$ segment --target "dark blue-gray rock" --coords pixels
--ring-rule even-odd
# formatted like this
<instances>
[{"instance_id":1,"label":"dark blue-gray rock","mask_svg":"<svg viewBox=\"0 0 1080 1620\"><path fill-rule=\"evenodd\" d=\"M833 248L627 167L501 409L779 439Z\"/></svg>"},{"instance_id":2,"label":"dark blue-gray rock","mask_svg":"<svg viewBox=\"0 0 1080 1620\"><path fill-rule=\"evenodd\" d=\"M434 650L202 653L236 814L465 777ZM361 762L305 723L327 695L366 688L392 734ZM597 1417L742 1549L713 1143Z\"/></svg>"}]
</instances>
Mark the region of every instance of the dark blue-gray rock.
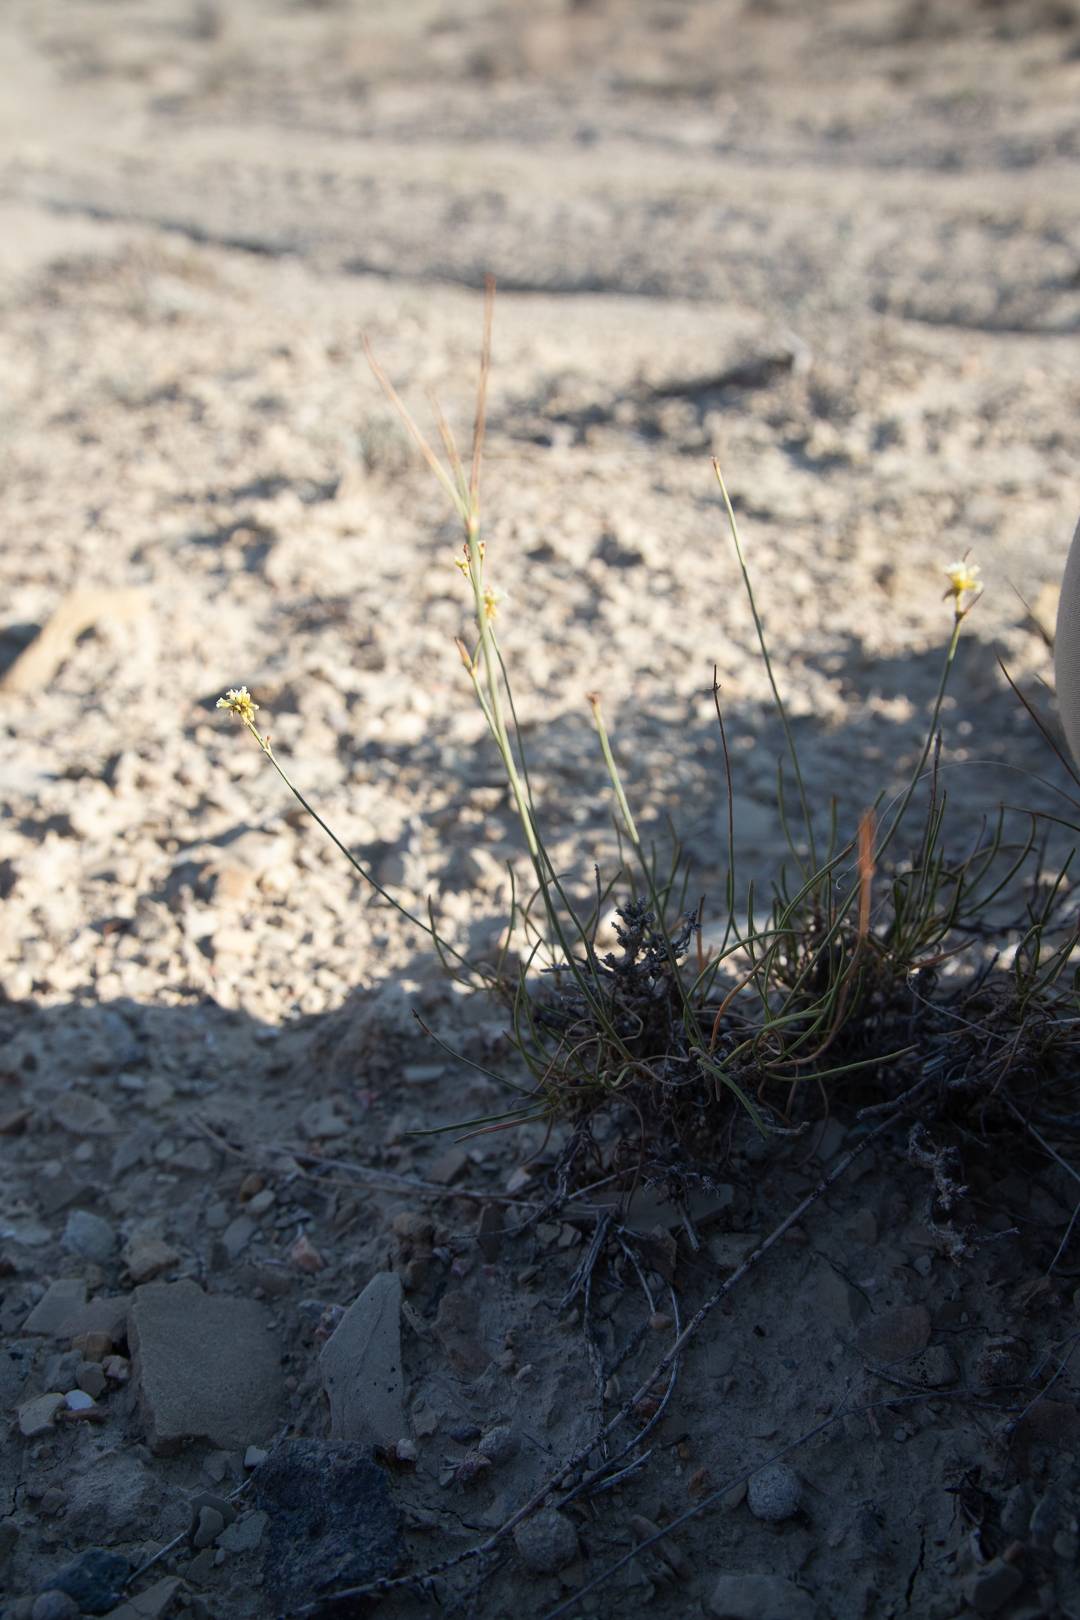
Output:
<instances>
[{"instance_id":1,"label":"dark blue-gray rock","mask_svg":"<svg viewBox=\"0 0 1080 1620\"><path fill-rule=\"evenodd\" d=\"M980 1568L965 1582L964 1597L978 1615L993 1615L1013 1598L1023 1584L1023 1574L1015 1565L1006 1563L1001 1559L995 1559Z\"/></svg>"},{"instance_id":2,"label":"dark blue-gray rock","mask_svg":"<svg viewBox=\"0 0 1080 1620\"><path fill-rule=\"evenodd\" d=\"M776 1576L752 1573L721 1575L715 1583L707 1603L707 1613L715 1620L816 1620L817 1608L810 1594L787 1579Z\"/></svg>"},{"instance_id":3,"label":"dark blue-gray rock","mask_svg":"<svg viewBox=\"0 0 1080 1620\"><path fill-rule=\"evenodd\" d=\"M577 1556L579 1548L577 1529L565 1515L553 1509L542 1509L517 1526L514 1532L514 1540L518 1553L526 1567L537 1574L553 1574L562 1569Z\"/></svg>"},{"instance_id":4,"label":"dark blue-gray rock","mask_svg":"<svg viewBox=\"0 0 1080 1620\"><path fill-rule=\"evenodd\" d=\"M79 1607L67 1593L57 1590L40 1593L34 1601L29 1620L79 1620Z\"/></svg>"},{"instance_id":5,"label":"dark blue-gray rock","mask_svg":"<svg viewBox=\"0 0 1080 1620\"><path fill-rule=\"evenodd\" d=\"M399 1514L383 1471L372 1461L365 1445L290 1439L276 1447L254 1477L253 1493L258 1507L268 1515L263 1571L266 1592L276 1612L324 1597L341 1587L365 1584L394 1573L403 1557Z\"/></svg>"},{"instance_id":6,"label":"dark blue-gray rock","mask_svg":"<svg viewBox=\"0 0 1080 1620\"><path fill-rule=\"evenodd\" d=\"M748 1482L747 1499L750 1510L758 1519L768 1522L780 1522L791 1517L799 1510L802 1494L801 1480L795 1470L783 1463L774 1463L764 1467L752 1476Z\"/></svg>"},{"instance_id":7,"label":"dark blue-gray rock","mask_svg":"<svg viewBox=\"0 0 1080 1620\"><path fill-rule=\"evenodd\" d=\"M39 1583L39 1592L59 1591L67 1594L84 1614L105 1615L121 1601L123 1583L131 1572L131 1565L124 1556L99 1548L90 1548L81 1553L72 1561Z\"/></svg>"},{"instance_id":8,"label":"dark blue-gray rock","mask_svg":"<svg viewBox=\"0 0 1080 1620\"><path fill-rule=\"evenodd\" d=\"M113 1256L117 1240L114 1227L101 1216L82 1209L70 1211L61 1239L62 1247L98 1264L106 1264Z\"/></svg>"},{"instance_id":9,"label":"dark blue-gray rock","mask_svg":"<svg viewBox=\"0 0 1080 1620\"><path fill-rule=\"evenodd\" d=\"M865 1320L860 1327L856 1336L857 1347L865 1357L883 1363L895 1363L917 1354L926 1348L931 1333L931 1318L925 1306L918 1304L897 1306L887 1309Z\"/></svg>"}]
</instances>

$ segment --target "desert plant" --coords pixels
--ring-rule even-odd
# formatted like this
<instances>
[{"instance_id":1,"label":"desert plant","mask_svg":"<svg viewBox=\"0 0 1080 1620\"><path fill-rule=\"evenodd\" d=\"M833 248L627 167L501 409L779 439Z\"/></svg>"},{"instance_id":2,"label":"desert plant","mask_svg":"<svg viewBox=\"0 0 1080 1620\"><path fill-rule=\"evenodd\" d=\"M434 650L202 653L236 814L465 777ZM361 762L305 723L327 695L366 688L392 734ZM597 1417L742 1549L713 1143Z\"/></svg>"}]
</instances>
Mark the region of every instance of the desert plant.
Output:
<instances>
[{"instance_id":1,"label":"desert plant","mask_svg":"<svg viewBox=\"0 0 1080 1620\"><path fill-rule=\"evenodd\" d=\"M981 920L1032 858L1036 836L1010 841L1002 814L957 854L941 783L941 712L965 622L981 591L977 568L965 559L945 568L952 622L923 744L903 790L889 805L879 796L845 843L839 837L835 804L824 845L819 836L728 490L716 463L715 475L788 755L788 769L778 768L777 797L792 856L764 908L751 886L740 904L731 765L715 673L713 692L725 763L728 841L722 940L710 953L702 945L703 902L688 906L689 872L675 841L666 853L641 837L597 695L588 698L612 800L621 862L583 906L554 865L539 819L498 628L500 594L490 581L481 524L480 477L491 350L492 290L488 289L470 467L466 470L444 417L437 419L446 460L440 460L369 350L374 373L443 488L462 526L463 544L456 561L469 590L473 631L457 648L505 775L531 871L531 892L519 893L510 867L510 916L497 962L472 962L443 936L430 903L423 918L382 887L293 785L255 721L256 708L245 687L230 691L219 703L241 720L299 800L381 898L427 934L447 969L502 1000L512 1041L530 1078L503 1114L459 1123L463 1131L501 1129L529 1120L567 1123L564 1172L590 1143L598 1114L615 1112L622 1127L611 1160L670 1177L707 1175L741 1110L765 1133L797 1131L842 1095L865 1103L898 1097L933 1069L953 1074L957 1063L941 1057L942 1042L957 1033L932 995L942 965L980 938ZM1051 1006L1059 1018L1064 985L1076 999L1075 929L1048 950L1048 931L1065 895L1064 875L1034 899L1015 947L1004 1025L1033 1042ZM906 854L899 843L921 793L926 796L921 828ZM614 898L616 951L597 942L601 923ZM986 980L973 972L966 983L975 998L986 993ZM793 781L799 821L790 818L787 770Z\"/></svg>"}]
</instances>

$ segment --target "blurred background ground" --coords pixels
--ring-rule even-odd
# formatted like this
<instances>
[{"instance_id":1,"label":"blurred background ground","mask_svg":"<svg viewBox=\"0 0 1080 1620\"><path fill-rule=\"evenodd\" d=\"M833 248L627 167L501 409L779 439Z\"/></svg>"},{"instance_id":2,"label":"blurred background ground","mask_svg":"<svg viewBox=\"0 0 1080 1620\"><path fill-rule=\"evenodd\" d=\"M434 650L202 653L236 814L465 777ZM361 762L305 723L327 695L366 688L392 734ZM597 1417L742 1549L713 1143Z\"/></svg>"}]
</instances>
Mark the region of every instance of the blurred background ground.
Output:
<instances>
[{"instance_id":1,"label":"blurred background ground","mask_svg":"<svg viewBox=\"0 0 1080 1620\"><path fill-rule=\"evenodd\" d=\"M1047 627L1078 508L1080 349L1080 8L1068 0L897 0L479 4L9 0L0 17L0 659L0 985L13 1046L8 1237L18 1290L59 1276L63 1202L43 1222L34 1189L45 1167L70 1181L70 1097L111 1108L112 1126L82 1133L76 1201L98 1196L123 1237L139 1203L167 1226L183 1194L191 1099L208 1087L223 1123L257 1134L295 1125L306 1016L334 1013L353 991L406 1000L431 967L394 915L374 907L214 701L227 686L250 685L278 750L339 832L406 898L431 896L454 937L483 944L498 930L517 833L452 643L466 623L452 519L370 377L363 336L421 417L432 388L466 440L485 271L499 279L484 502L491 579L507 593L499 621L554 850L583 877L611 846L608 804L583 694L600 690L644 825L673 814L713 896L724 864L723 774L709 688L717 665L733 748L743 872L768 879L784 848L773 801L778 735L708 460L719 455L735 498L770 640L816 803L837 791L849 818L916 759L949 625L941 567L971 548L988 587L970 623L947 713L947 785L962 843L999 799L1046 802L1062 775L1000 676L997 657L1049 712L1050 652L1021 595ZM460 1096L365 1086L335 1069L359 1153L379 1152L411 1125L460 1113ZM144 1109L146 1166L117 1170L112 1132ZM198 1274L205 1243L194 1202L179 1248ZM173 1067L156 1102L114 1082ZM258 1065L282 1038L300 1043L272 1086Z\"/></svg>"}]
</instances>

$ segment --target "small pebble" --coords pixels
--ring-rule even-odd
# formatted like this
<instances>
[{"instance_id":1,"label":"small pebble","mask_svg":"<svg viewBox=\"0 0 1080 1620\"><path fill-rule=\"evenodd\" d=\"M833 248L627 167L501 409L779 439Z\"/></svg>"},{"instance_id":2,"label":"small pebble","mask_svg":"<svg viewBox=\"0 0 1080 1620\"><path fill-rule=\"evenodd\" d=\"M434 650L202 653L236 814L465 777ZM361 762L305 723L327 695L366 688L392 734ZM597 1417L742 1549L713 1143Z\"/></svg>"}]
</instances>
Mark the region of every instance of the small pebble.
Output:
<instances>
[{"instance_id":1,"label":"small pebble","mask_svg":"<svg viewBox=\"0 0 1080 1620\"><path fill-rule=\"evenodd\" d=\"M538 1512L518 1525L514 1532L514 1541L521 1559L528 1569L539 1574L555 1574L576 1558L578 1551L578 1538L576 1528L566 1516L554 1510L546 1509Z\"/></svg>"},{"instance_id":2,"label":"small pebble","mask_svg":"<svg viewBox=\"0 0 1080 1620\"><path fill-rule=\"evenodd\" d=\"M243 1463L244 1469L254 1470L265 1462L269 1454L267 1450L254 1445L249 1445L244 1454Z\"/></svg>"},{"instance_id":3,"label":"small pebble","mask_svg":"<svg viewBox=\"0 0 1080 1620\"><path fill-rule=\"evenodd\" d=\"M81 1389L76 1389L68 1393L64 1398L65 1406L72 1411L87 1411L95 1407L95 1401L91 1396Z\"/></svg>"},{"instance_id":4,"label":"small pebble","mask_svg":"<svg viewBox=\"0 0 1080 1620\"><path fill-rule=\"evenodd\" d=\"M212 1546L226 1526L223 1515L212 1507L204 1506L199 1509L197 1523L192 1538L194 1546L201 1549Z\"/></svg>"},{"instance_id":5,"label":"small pebble","mask_svg":"<svg viewBox=\"0 0 1080 1620\"><path fill-rule=\"evenodd\" d=\"M482 1435L477 1443L477 1450L496 1464L503 1463L515 1455L518 1449L518 1441L509 1425L501 1425L492 1428Z\"/></svg>"},{"instance_id":6,"label":"small pebble","mask_svg":"<svg viewBox=\"0 0 1080 1620\"><path fill-rule=\"evenodd\" d=\"M66 1592L54 1590L40 1593L35 1600L31 1612L31 1620L78 1620L80 1612L78 1605Z\"/></svg>"},{"instance_id":7,"label":"small pebble","mask_svg":"<svg viewBox=\"0 0 1080 1620\"><path fill-rule=\"evenodd\" d=\"M766 1522L780 1522L793 1516L799 1510L802 1494L802 1485L798 1474L785 1463L775 1463L765 1466L750 1478L747 1488L748 1506L755 1517Z\"/></svg>"},{"instance_id":8,"label":"small pebble","mask_svg":"<svg viewBox=\"0 0 1080 1620\"><path fill-rule=\"evenodd\" d=\"M105 1392L107 1385L107 1379L103 1367L95 1362L88 1362L81 1367L77 1376L78 1388L90 1397L95 1400Z\"/></svg>"},{"instance_id":9,"label":"small pebble","mask_svg":"<svg viewBox=\"0 0 1080 1620\"><path fill-rule=\"evenodd\" d=\"M114 1252L117 1240L114 1228L100 1216L84 1210L74 1210L68 1216L61 1241L64 1248L100 1264L108 1263Z\"/></svg>"}]
</instances>

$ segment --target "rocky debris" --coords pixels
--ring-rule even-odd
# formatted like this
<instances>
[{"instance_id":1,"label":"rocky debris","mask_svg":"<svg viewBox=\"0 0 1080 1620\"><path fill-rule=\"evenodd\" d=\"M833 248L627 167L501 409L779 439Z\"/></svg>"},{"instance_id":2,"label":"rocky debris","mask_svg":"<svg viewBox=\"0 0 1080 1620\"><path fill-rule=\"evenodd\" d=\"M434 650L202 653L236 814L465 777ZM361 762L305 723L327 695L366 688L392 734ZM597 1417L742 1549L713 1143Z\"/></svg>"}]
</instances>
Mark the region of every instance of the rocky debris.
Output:
<instances>
[{"instance_id":1,"label":"rocky debris","mask_svg":"<svg viewBox=\"0 0 1080 1620\"><path fill-rule=\"evenodd\" d=\"M30 1620L78 1620L80 1613L78 1604L65 1592L56 1590L42 1593L34 1600L30 1615Z\"/></svg>"},{"instance_id":2,"label":"rocky debris","mask_svg":"<svg viewBox=\"0 0 1080 1620\"><path fill-rule=\"evenodd\" d=\"M868 1308L865 1297L828 1264L821 1264L813 1277L813 1300L817 1309L825 1319L844 1334L852 1332L866 1315Z\"/></svg>"},{"instance_id":3,"label":"rocky debris","mask_svg":"<svg viewBox=\"0 0 1080 1620\"><path fill-rule=\"evenodd\" d=\"M755 1234L728 1232L716 1234L708 1240L708 1250L713 1263L721 1270L736 1270L756 1248L760 1240Z\"/></svg>"},{"instance_id":4,"label":"rocky debris","mask_svg":"<svg viewBox=\"0 0 1080 1620\"><path fill-rule=\"evenodd\" d=\"M494 1464L505 1463L515 1456L519 1448L518 1439L509 1425L499 1425L490 1429L480 1436L477 1442L477 1450L481 1455L486 1457Z\"/></svg>"},{"instance_id":5,"label":"rocky debris","mask_svg":"<svg viewBox=\"0 0 1080 1620\"><path fill-rule=\"evenodd\" d=\"M60 1336L70 1338L74 1347L80 1349L92 1359L99 1359L111 1349L117 1349L126 1342L128 1316L131 1304L131 1293L116 1295L99 1295L92 1298L70 1314L63 1323ZM83 1341L95 1336L96 1342L92 1344Z\"/></svg>"},{"instance_id":6,"label":"rocky debris","mask_svg":"<svg viewBox=\"0 0 1080 1620\"><path fill-rule=\"evenodd\" d=\"M213 1545L226 1527L224 1518L221 1513L212 1507L203 1505L198 1511L197 1521L192 1534L192 1543L196 1548L201 1549Z\"/></svg>"},{"instance_id":7,"label":"rocky debris","mask_svg":"<svg viewBox=\"0 0 1080 1620\"><path fill-rule=\"evenodd\" d=\"M998 1558L992 1560L974 1572L964 1583L964 1597L978 1615L994 1615L1013 1598L1023 1585L1023 1575L1015 1565Z\"/></svg>"},{"instance_id":8,"label":"rocky debris","mask_svg":"<svg viewBox=\"0 0 1080 1620\"><path fill-rule=\"evenodd\" d=\"M997 1335L987 1339L981 1347L975 1361L972 1378L974 1387L982 1392L1022 1383L1027 1375L1030 1353L1027 1346L1019 1339L1010 1335Z\"/></svg>"},{"instance_id":9,"label":"rocky debris","mask_svg":"<svg viewBox=\"0 0 1080 1620\"><path fill-rule=\"evenodd\" d=\"M267 1595L276 1610L311 1600L338 1586L365 1583L393 1573L402 1557L399 1518L384 1472L372 1461L365 1446L291 1438L277 1446L255 1476L253 1491L259 1509L267 1514L263 1570Z\"/></svg>"},{"instance_id":10,"label":"rocky debris","mask_svg":"<svg viewBox=\"0 0 1080 1620\"><path fill-rule=\"evenodd\" d=\"M856 1343L860 1353L873 1360L892 1365L916 1354L926 1348L931 1333L931 1322L928 1310L922 1305L901 1305L873 1315L861 1324L856 1335Z\"/></svg>"},{"instance_id":11,"label":"rocky debris","mask_svg":"<svg viewBox=\"0 0 1080 1620\"><path fill-rule=\"evenodd\" d=\"M578 1554L578 1533L568 1517L554 1509L541 1509L516 1527L513 1533L516 1548L527 1569L538 1574L555 1574L571 1562Z\"/></svg>"},{"instance_id":12,"label":"rocky debris","mask_svg":"<svg viewBox=\"0 0 1080 1620\"><path fill-rule=\"evenodd\" d=\"M157 1236L137 1234L132 1237L125 1246L121 1257L132 1280L137 1284L148 1282L177 1264L180 1257L177 1250Z\"/></svg>"},{"instance_id":13,"label":"rocky debris","mask_svg":"<svg viewBox=\"0 0 1080 1620\"><path fill-rule=\"evenodd\" d=\"M116 1246L116 1233L112 1225L102 1217L85 1210L80 1209L69 1212L61 1240L62 1246L66 1249L99 1264L106 1264L111 1258Z\"/></svg>"},{"instance_id":14,"label":"rocky debris","mask_svg":"<svg viewBox=\"0 0 1080 1620\"><path fill-rule=\"evenodd\" d=\"M219 1546L232 1554L239 1555L254 1551L261 1545L270 1516L265 1511L255 1511L249 1513L234 1523L226 1526L217 1538Z\"/></svg>"},{"instance_id":15,"label":"rocky debris","mask_svg":"<svg viewBox=\"0 0 1080 1620\"><path fill-rule=\"evenodd\" d=\"M715 1620L816 1620L817 1608L812 1596L789 1580L767 1574L725 1574L716 1579L707 1601L707 1613Z\"/></svg>"},{"instance_id":16,"label":"rocky debris","mask_svg":"<svg viewBox=\"0 0 1080 1620\"><path fill-rule=\"evenodd\" d=\"M946 1346L928 1346L904 1365L903 1372L905 1378L930 1388L946 1388L956 1383L959 1377L959 1370L952 1354Z\"/></svg>"},{"instance_id":17,"label":"rocky debris","mask_svg":"<svg viewBox=\"0 0 1080 1620\"><path fill-rule=\"evenodd\" d=\"M182 1582L176 1577L164 1577L143 1591L130 1597L119 1607L110 1612L109 1620L163 1620L173 1605L173 1600L181 1592Z\"/></svg>"},{"instance_id":18,"label":"rocky debris","mask_svg":"<svg viewBox=\"0 0 1080 1620\"><path fill-rule=\"evenodd\" d=\"M16 1415L20 1433L27 1438L36 1438L47 1432L53 1427L57 1414L64 1404L64 1394L50 1392L26 1401L16 1408Z\"/></svg>"},{"instance_id":19,"label":"rocky debris","mask_svg":"<svg viewBox=\"0 0 1080 1620\"><path fill-rule=\"evenodd\" d=\"M23 1333L55 1337L65 1336L64 1331L66 1324L85 1303L87 1290L85 1280L66 1278L52 1282L41 1299L27 1317L22 1328Z\"/></svg>"},{"instance_id":20,"label":"rocky debris","mask_svg":"<svg viewBox=\"0 0 1080 1620\"><path fill-rule=\"evenodd\" d=\"M401 1274L404 1289L411 1290L422 1287L430 1273L433 1263L434 1225L429 1216L404 1210L394 1217L392 1224L394 1266Z\"/></svg>"},{"instance_id":21,"label":"rocky debris","mask_svg":"<svg viewBox=\"0 0 1080 1620\"><path fill-rule=\"evenodd\" d=\"M113 1134L117 1128L116 1118L111 1108L104 1102L84 1092L69 1090L51 1109L54 1124L76 1136L103 1136Z\"/></svg>"},{"instance_id":22,"label":"rocky debris","mask_svg":"<svg viewBox=\"0 0 1080 1620\"><path fill-rule=\"evenodd\" d=\"M802 1483L798 1474L786 1463L778 1462L763 1467L750 1478L747 1485L747 1502L750 1510L758 1519L768 1522L781 1522L795 1515L800 1510L802 1495Z\"/></svg>"},{"instance_id":23,"label":"rocky debris","mask_svg":"<svg viewBox=\"0 0 1080 1620\"><path fill-rule=\"evenodd\" d=\"M105 1393L108 1380L101 1364L94 1362L86 1362L79 1370L76 1376L76 1381L79 1389L87 1395L95 1400Z\"/></svg>"},{"instance_id":24,"label":"rocky debris","mask_svg":"<svg viewBox=\"0 0 1080 1620\"><path fill-rule=\"evenodd\" d=\"M479 1330L479 1307L476 1298L460 1289L449 1289L443 1294L434 1323L434 1334L455 1371L463 1377L478 1377L491 1360L481 1342Z\"/></svg>"},{"instance_id":25,"label":"rocky debris","mask_svg":"<svg viewBox=\"0 0 1080 1620\"><path fill-rule=\"evenodd\" d=\"M330 1405L330 1439L391 1447L405 1432L400 1320L402 1293L401 1280L394 1271L377 1273L346 1312L318 1356L320 1376Z\"/></svg>"},{"instance_id":26,"label":"rocky debris","mask_svg":"<svg viewBox=\"0 0 1080 1620\"><path fill-rule=\"evenodd\" d=\"M309 1104L300 1115L299 1125L304 1136L311 1140L328 1140L338 1138L347 1134L350 1128L349 1123L337 1111L332 1101L328 1099L320 1099Z\"/></svg>"},{"instance_id":27,"label":"rocky debris","mask_svg":"<svg viewBox=\"0 0 1080 1620\"><path fill-rule=\"evenodd\" d=\"M186 1280L171 1284L153 1283L137 1288L130 1318L134 1373L149 1445L158 1455L177 1450L193 1439L205 1439L224 1449L239 1448L272 1435L279 1418L283 1389L278 1349L266 1308L255 1301L207 1295L193 1282Z\"/></svg>"},{"instance_id":28,"label":"rocky debris","mask_svg":"<svg viewBox=\"0 0 1080 1620\"><path fill-rule=\"evenodd\" d=\"M128 1559L117 1553L96 1547L84 1550L76 1558L40 1583L40 1592L59 1591L68 1594L85 1614L96 1616L109 1613L120 1601L122 1586L132 1569Z\"/></svg>"},{"instance_id":29,"label":"rocky debris","mask_svg":"<svg viewBox=\"0 0 1080 1620\"><path fill-rule=\"evenodd\" d=\"M482 1206L477 1222L476 1237L477 1244L484 1261L489 1264L496 1263L501 1253L506 1223L505 1211L498 1205L490 1203Z\"/></svg>"},{"instance_id":30,"label":"rocky debris","mask_svg":"<svg viewBox=\"0 0 1080 1620\"><path fill-rule=\"evenodd\" d=\"M1024 1480L1015 1485L1008 1493L1001 1507L1000 1520L1002 1531L1009 1538L1015 1540L1023 1539L1028 1531L1035 1503L1035 1497L1030 1481Z\"/></svg>"}]
</instances>

